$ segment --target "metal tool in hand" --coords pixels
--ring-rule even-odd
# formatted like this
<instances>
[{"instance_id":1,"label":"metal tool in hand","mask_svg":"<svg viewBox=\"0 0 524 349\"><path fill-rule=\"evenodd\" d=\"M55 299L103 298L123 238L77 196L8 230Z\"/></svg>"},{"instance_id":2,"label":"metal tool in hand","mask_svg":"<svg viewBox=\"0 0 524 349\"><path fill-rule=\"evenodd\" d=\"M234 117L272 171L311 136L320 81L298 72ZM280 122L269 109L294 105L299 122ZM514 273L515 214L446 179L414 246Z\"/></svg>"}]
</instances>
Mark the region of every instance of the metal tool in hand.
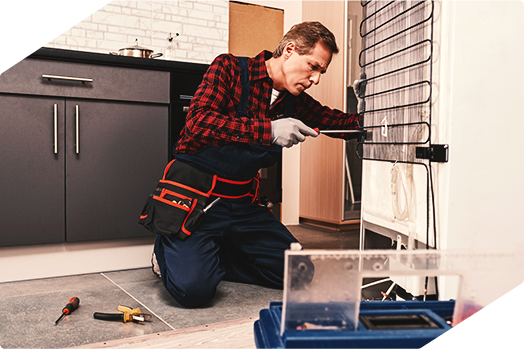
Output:
<instances>
[{"instance_id":1,"label":"metal tool in hand","mask_svg":"<svg viewBox=\"0 0 524 349\"><path fill-rule=\"evenodd\" d=\"M320 130L317 128L312 129L318 133L326 134L324 133L363 133L366 131L360 130Z\"/></svg>"},{"instance_id":2,"label":"metal tool in hand","mask_svg":"<svg viewBox=\"0 0 524 349\"><path fill-rule=\"evenodd\" d=\"M75 297L72 297L69 302L62 310L62 314L55 323L55 327L58 323L58 322L64 318L64 316L71 314L72 312L78 308L79 304L79 298Z\"/></svg>"},{"instance_id":3,"label":"metal tool in hand","mask_svg":"<svg viewBox=\"0 0 524 349\"><path fill-rule=\"evenodd\" d=\"M126 306L119 305L118 309L121 313L107 313L95 312L93 316L96 319L102 320L117 321L123 321L124 323L128 321L132 321L140 323L146 321L151 321L151 315L141 313L140 308L133 308Z\"/></svg>"}]
</instances>

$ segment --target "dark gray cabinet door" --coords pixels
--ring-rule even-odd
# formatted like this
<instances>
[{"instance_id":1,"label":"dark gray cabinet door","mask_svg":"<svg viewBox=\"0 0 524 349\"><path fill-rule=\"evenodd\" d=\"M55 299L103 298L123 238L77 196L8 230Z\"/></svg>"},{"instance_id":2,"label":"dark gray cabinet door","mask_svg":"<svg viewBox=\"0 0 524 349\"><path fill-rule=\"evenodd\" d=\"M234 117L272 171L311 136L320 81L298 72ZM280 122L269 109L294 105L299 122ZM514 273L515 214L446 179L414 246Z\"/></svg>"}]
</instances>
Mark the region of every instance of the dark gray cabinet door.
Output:
<instances>
[{"instance_id":1,"label":"dark gray cabinet door","mask_svg":"<svg viewBox=\"0 0 524 349\"><path fill-rule=\"evenodd\" d=\"M64 98L46 98L0 95L0 234L0 246L64 242L64 211L64 148ZM57 143L55 153L55 138Z\"/></svg>"},{"instance_id":2,"label":"dark gray cabinet door","mask_svg":"<svg viewBox=\"0 0 524 349\"><path fill-rule=\"evenodd\" d=\"M148 196L162 175L168 159L168 107L164 105L79 100L67 99L66 104L66 214L66 238L67 242L146 236L151 234L137 223L142 209Z\"/></svg>"}]
</instances>

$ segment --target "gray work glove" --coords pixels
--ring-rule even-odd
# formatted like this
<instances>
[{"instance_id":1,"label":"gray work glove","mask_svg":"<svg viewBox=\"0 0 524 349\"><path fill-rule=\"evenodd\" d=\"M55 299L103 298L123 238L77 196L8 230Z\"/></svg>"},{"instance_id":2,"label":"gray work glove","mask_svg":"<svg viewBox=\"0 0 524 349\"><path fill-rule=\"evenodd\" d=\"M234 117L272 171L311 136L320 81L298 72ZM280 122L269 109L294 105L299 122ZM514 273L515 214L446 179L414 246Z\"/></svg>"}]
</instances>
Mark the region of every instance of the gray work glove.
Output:
<instances>
[{"instance_id":1,"label":"gray work glove","mask_svg":"<svg viewBox=\"0 0 524 349\"><path fill-rule=\"evenodd\" d=\"M297 119L291 118L284 118L272 121L271 122L271 141L276 144L280 146L288 148L300 142L302 142L306 139L306 135L317 137L318 133L311 128L305 125L304 123Z\"/></svg>"},{"instance_id":2,"label":"gray work glove","mask_svg":"<svg viewBox=\"0 0 524 349\"><path fill-rule=\"evenodd\" d=\"M358 80L354 80L353 85L353 87L352 85L356 97L359 98L360 98L360 83L361 81L357 79Z\"/></svg>"},{"instance_id":3,"label":"gray work glove","mask_svg":"<svg viewBox=\"0 0 524 349\"><path fill-rule=\"evenodd\" d=\"M364 111L365 111L365 100L362 98L365 96L366 88L367 81L362 80L366 79L366 75L363 71L360 75L360 79L354 81L352 87L353 87L354 93L357 99L357 113L360 114Z\"/></svg>"}]
</instances>

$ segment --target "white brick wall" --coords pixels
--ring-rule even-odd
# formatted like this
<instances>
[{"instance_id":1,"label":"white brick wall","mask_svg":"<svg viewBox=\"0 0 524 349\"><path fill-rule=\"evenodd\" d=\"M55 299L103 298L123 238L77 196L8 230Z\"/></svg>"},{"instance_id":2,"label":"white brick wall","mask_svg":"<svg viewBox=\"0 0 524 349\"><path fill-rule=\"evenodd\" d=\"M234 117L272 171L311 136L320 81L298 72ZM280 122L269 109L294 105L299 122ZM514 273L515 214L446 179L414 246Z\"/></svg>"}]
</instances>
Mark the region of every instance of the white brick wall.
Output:
<instances>
[{"instance_id":1,"label":"white brick wall","mask_svg":"<svg viewBox=\"0 0 524 349\"><path fill-rule=\"evenodd\" d=\"M120 49L134 45L137 38L140 46L147 47L157 53L163 53L168 43L167 39L170 32L174 38L176 32L180 35L173 40L173 47L175 51L174 60L201 63L209 63L219 54L228 52L229 4L227 0L189 0L185 1L113 1L108 4L49 43L46 47L103 53L116 52Z\"/></svg>"}]
</instances>

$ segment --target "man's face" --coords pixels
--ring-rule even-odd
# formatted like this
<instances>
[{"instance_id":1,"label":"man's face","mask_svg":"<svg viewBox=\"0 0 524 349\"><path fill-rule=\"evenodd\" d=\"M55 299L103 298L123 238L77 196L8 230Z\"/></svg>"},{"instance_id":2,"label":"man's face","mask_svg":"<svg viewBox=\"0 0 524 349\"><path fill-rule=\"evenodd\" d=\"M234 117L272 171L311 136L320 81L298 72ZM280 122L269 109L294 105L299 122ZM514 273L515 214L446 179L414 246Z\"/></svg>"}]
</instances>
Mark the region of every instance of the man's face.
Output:
<instances>
[{"instance_id":1,"label":"man's face","mask_svg":"<svg viewBox=\"0 0 524 349\"><path fill-rule=\"evenodd\" d=\"M322 43L317 42L309 54L300 55L296 52L294 43L289 43L286 47L283 54L286 58L282 68L283 76L283 87L294 95L297 95L310 87L319 83L321 74L325 73L332 58L332 54L330 50L325 47Z\"/></svg>"}]
</instances>

